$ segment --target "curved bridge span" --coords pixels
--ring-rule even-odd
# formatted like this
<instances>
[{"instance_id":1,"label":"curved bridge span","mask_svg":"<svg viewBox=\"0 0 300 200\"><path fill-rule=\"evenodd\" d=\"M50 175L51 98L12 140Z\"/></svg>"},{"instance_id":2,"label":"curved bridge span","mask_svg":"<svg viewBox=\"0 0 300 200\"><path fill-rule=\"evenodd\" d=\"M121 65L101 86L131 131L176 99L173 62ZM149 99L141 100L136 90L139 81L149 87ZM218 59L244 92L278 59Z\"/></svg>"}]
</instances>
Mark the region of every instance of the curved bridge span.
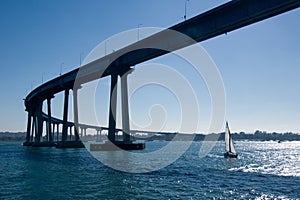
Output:
<instances>
[{"instance_id":1,"label":"curved bridge span","mask_svg":"<svg viewBox=\"0 0 300 200\"><path fill-rule=\"evenodd\" d=\"M153 35L87 64L83 66L51 80L41 85L29 93L25 99L25 106L28 113L27 132L25 145L32 145L41 144L45 142L43 138L44 123L46 120L46 127L47 143L53 143L54 124L62 124L62 134L60 142L62 146L69 141L80 142L80 138L78 132L78 110L77 93L82 84L107 76L111 76L111 82L110 107L108 131L108 138L112 143L116 142L116 122L114 118L116 110L116 97L112 90L118 83L118 76L121 76L122 108L122 124L123 138L122 143L130 142L130 133L127 88L127 74L132 71L131 67L135 65L171 52L214 37L269 18L300 7L300 0L234 0L171 27ZM58 92L64 92L64 107L63 118L61 121L51 116L51 100ZM72 90L73 98L74 122L69 122L67 118L68 115L69 91ZM68 139L71 124L75 124L74 133L74 138ZM43 113L42 109L44 101L47 101L47 114ZM177 32L181 34L173 34Z\"/></svg>"}]
</instances>

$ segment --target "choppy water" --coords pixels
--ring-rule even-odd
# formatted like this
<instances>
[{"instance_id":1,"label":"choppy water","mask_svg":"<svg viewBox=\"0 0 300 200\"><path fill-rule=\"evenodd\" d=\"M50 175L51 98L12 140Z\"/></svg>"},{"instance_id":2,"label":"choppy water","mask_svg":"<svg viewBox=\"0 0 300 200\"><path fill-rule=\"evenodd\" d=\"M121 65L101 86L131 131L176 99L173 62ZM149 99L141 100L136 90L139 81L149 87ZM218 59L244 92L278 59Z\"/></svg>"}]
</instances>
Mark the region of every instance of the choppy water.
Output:
<instances>
[{"instance_id":1,"label":"choppy water","mask_svg":"<svg viewBox=\"0 0 300 200\"><path fill-rule=\"evenodd\" d=\"M19 143L0 143L0 199L300 199L300 142L285 142L281 143L271 142L256 142L236 141L236 148L240 157L235 161L230 161L223 158L224 144L219 141L214 149L204 158L199 158L198 154L201 142L194 142L187 152L171 165L158 171L142 174L133 174L116 171L103 165L95 159L84 149L71 149L37 148L24 147ZM152 150L163 145L167 142L148 142L146 148Z\"/></svg>"}]
</instances>

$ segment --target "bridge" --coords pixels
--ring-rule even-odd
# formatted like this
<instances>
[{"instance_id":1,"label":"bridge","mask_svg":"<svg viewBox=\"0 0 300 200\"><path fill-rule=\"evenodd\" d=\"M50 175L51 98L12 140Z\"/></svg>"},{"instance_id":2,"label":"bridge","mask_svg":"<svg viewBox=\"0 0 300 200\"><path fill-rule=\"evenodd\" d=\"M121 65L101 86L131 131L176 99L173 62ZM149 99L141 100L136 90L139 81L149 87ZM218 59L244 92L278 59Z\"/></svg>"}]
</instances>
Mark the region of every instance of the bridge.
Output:
<instances>
[{"instance_id":1,"label":"bridge","mask_svg":"<svg viewBox=\"0 0 300 200\"><path fill-rule=\"evenodd\" d=\"M300 7L300 0L234 0L220 6L173 26L105 56L76 69L51 80L41 85L30 92L25 99L25 106L28 113L26 141L24 143L25 146L53 146L55 141L54 137L55 125L59 131L59 125L62 125L62 129L61 138L57 137L55 145L62 148L73 147L83 147L82 143L79 136L79 128L89 127L98 130L108 130L108 140L112 143L120 146L125 145L132 145L130 134L127 86L127 75L133 71L131 67L138 64L188 46L229 32L283 13ZM111 81L109 119L108 127L94 127L78 123L78 99L77 94L82 85L89 82L107 76L111 76ZM57 119L51 116L51 101L59 92L64 92L63 119ZM117 95L114 89L118 82L118 77L120 77L121 83L122 105L122 129L116 129L116 105ZM68 118L69 95L72 89L74 121L70 122ZM116 133L121 131L123 135L122 140L116 139ZM47 113L44 113L42 109L44 101L47 103ZM43 138L44 123L46 126L46 137ZM178 32L182 34L173 34L173 32Z\"/></svg>"},{"instance_id":2,"label":"bridge","mask_svg":"<svg viewBox=\"0 0 300 200\"><path fill-rule=\"evenodd\" d=\"M80 136L81 140L86 141L97 141L95 142L103 141L107 141L107 137L108 135L107 131L110 130L106 127L101 127L92 125L82 124L78 123L77 128L73 122L67 122L66 126L67 126L68 135L67 139L72 142L66 143L67 144L72 147L81 147L80 142L74 145L74 141L76 141L76 133L76 128ZM30 146L37 147L53 147L51 146L61 147L59 143L62 139L62 135L59 127L63 125L63 120L53 117L49 118L47 114L43 113L41 118L46 126L46 135L41 138L43 142L27 144ZM159 137L157 136L164 135L170 135L171 138L175 133L158 132L148 131L134 130L130 130L130 135L133 140L145 139L146 138L148 139L154 136ZM87 129L94 130L96 134L92 135L87 135ZM122 129L116 129L116 136L120 136L119 132L122 132ZM33 136L31 133L30 137L30 141L33 141ZM49 119L51 120L49 124Z\"/></svg>"}]
</instances>

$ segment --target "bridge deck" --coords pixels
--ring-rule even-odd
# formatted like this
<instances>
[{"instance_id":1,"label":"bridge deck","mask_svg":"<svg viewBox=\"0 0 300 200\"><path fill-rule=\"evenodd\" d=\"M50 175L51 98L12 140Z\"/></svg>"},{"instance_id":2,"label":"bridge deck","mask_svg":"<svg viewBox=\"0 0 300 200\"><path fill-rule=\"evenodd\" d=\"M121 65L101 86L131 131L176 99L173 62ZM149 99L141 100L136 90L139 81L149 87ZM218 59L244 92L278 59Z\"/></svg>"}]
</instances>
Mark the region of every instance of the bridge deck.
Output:
<instances>
[{"instance_id":1,"label":"bridge deck","mask_svg":"<svg viewBox=\"0 0 300 200\"><path fill-rule=\"evenodd\" d=\"M114 71L119 71L126 70L130 67L143 62L168 53L167 51L156 49L152 49L149 47L161 47L163 50L168 44L168 49L175 50L191 45L192 41L184 37L178 38L178 35L170 34L167 29L126 47L85 65L80 68L80 77L77 77L79 69L79 68L72 71L47 82L36 88L26 97L25 102L26 108L30 106L37 98L41 98L45 99L68 88L73 88L74 83L76 76L81 84L100 78L99 73L102 77L110 75ZM251 0L234 0L190 19L169 28L171 30L177 31L188 36L197 42L200 42L254 23L291 10L300 7L300 0L279 0L273 1ZM146 49L132 50L143 47ZM123 52L131 52L125 54ZM105 69L109 66L108 70Z\"/></svg>"}]
</instances>

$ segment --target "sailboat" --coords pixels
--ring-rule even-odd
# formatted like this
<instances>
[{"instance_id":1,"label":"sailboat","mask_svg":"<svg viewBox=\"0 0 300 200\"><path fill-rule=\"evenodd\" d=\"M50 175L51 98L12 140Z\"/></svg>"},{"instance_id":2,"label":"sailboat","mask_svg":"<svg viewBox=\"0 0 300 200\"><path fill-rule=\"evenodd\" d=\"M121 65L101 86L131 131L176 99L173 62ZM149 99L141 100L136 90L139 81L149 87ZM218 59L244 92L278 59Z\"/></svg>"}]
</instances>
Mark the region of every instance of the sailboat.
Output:
<instances>
[{"instance_id":1,"label":"sailboat","mask_svg":"<svg viewBox=\"0 0 300 200\"><path fill-rule=\"evenodd\" d=\"M224 152L224 157L227 158L237 158L238 154L236 152L233 142L230 132L228 124L228 122L226 122L225 138L226 152L225 154Z\"/></svg>"}]
</instances>

